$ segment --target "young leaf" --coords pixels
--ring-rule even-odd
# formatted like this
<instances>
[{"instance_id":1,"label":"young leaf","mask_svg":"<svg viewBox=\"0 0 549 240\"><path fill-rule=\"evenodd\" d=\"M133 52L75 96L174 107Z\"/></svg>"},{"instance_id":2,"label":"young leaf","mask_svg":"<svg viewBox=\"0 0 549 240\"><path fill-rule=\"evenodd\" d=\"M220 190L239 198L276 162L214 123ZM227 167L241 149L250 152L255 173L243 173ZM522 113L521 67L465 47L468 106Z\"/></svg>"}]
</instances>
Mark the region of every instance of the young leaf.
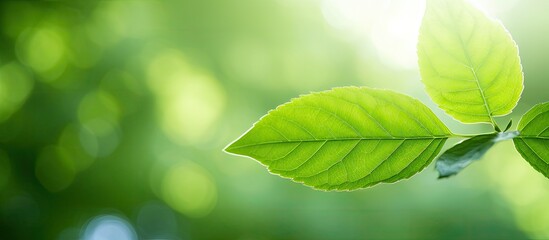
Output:
<instances>
[{"instance_id":1,"label":"young leaf","mask_svg":"<svg viewBox=\"0 0 549 240\"><path fill-rule=\"evenodd\" d=\"M512 119L511 119L504 130L504 132L508 130L509 130L513 123Z\"/></svg>"},{"instance_id":2,"label":"young leaf","mask_svg":"<svg viewBox=\"0 0 549 240\"><path fill-rule=\"evenodd\" d=\"M515 131L513 132L507 132L479 135L461 142L444 152L437 160L435 166L439 174L439 178L445 178L456 174L474 161L478 160L496 143L501 141L515 138L519 133Z\"/></svg>"},{"instance_id":3,"label":"young leaf","mask_svg":"<svg viewBox=\"0 0 549 240\"><path fill-rule=\"evenodd\" d=\"M518 129L520 131L520 135L514 139L515 147L522 156L525 159L538 171L549 178L549 101L535 106L524 115L519 122Z\"/></svg>"},{"instance_id":4,"label":"young leaf","mask_svg":"<svg viewBox=\"0 0 549 240\"><path fill-rule=\"evenodd\" d=\"M383 182L393 182L410 177L424 168L436 156L451 133L447 128L427 107L417 100L405 95L386 90L351 87L345 87L303 96L278 107L259 120L251 129L224 150L230 153L251 157L268 167L268 171L318 189L329 190L351 190L367 187Z\"/></svg>"},{"instance_id":5,"label":"young leaf","mask_svg":"<svg viewBox=\"0 0 549 240\"><path fill-rule=\"evenodd\" d=\"M456 119L465 123L487 122L497 126L492 117L509 114L518 102L523 89L523 75L517 46L505 28L497 21L489 18L480 11L463 0L428 0L426 10L421 27L418 45L418 55L420 72L427 91L435 103L447 113Z\"/></svg>"}]
</instances>

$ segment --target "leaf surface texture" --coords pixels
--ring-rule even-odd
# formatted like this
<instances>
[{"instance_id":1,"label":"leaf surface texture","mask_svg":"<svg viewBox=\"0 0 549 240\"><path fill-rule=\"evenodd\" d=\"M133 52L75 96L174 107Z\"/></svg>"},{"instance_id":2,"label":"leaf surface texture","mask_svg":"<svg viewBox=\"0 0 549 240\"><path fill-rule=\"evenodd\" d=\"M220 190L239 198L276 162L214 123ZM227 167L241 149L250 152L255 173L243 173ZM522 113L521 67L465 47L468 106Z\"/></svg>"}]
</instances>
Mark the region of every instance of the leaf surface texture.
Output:
<instances>
[{"instance_id":1,"label":"leaf surface texture","mask_svg":"<svg viewBox=\"0 0 549 240\"><path fill-rule=\"evenodd\" d=\"M481 159L484 154L496 143L502 141L512 139L518 135L518 132L508 132L479 135L461 142L444 152L437 160L435 166L439 174L439 178L445 178L456 174L474 161Z\"/></svg>"},{"instance_id":2,"label":"leaf surface texture","mask_svg":"<svg viewBox=\"0 0 549 240\"><path fill-rule=\"evenodd\" d=\"M259 120L251 129L225 149L227 152L250 157L267 166L271 172L318 189L329 190L352 190L371 186L381 182L389 183L410 177L421 170L434 159L451 133L443 123L427 107L417 100L405 95L386 90L352 87L344 87L302 96L278 107Z\"/></svg>"},{"instance_id":3,"label":"leaf surface texture","mask_svg":"<svg viewBox=\"0 0 549 240\"><path fill-rule=\"evenodd\" d=\"M519 122L518 129L520 131L520 135L513 140L516 148L521 155L525 159L538 171L548 178L549 178L549 101L535 106L524 115Z\"/></svg>"},{"instance_id":4,"label":"leaf surface texture","mask_svg":"<svg viewBox=\"0 0 549 240\"><path fill-rule=\"evenodd\" d=\"M511 36L501 23L489 17L463 0L428 0L425 14L422 22L418 44L418 54L420 73L427 92L436 104L447 113L459 121L466 123L476 123L481 122L494 123L493 117L509 114L516 105L521 95L523 88L523 75L517 46Z\"/></svg>"}]
</instances>

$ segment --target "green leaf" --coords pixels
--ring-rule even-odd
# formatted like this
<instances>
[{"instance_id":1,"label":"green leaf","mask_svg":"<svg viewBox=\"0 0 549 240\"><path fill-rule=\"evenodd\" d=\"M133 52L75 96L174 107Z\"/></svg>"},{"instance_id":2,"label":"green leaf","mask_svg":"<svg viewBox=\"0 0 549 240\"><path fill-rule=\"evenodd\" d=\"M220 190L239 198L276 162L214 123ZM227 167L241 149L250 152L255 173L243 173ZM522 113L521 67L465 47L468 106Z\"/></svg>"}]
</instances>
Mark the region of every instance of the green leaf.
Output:
<instances>
[{"instance_id":1,"label":"green leaf","mask_svg":"<svg viewBox=\"0 0 549 240\"><path fill-rule=\"evenodd\" d=\"M461 122L470 123L487 122L496 126L493 117L509 114L516 105L523 90L523 75L517 46L507 31L500 22L489 18L479 10L462 0L428 0L426 10L420 31L418 46L419 67L423 83L426 85L426 90L436 104L447 113Z\"/></svg>"},{"instance_id":2,"label":"green leaf","mask_svg":"<svg viewBox=\"0 0 549 240\"><path fill-rule=\"evenodd\" d=\"M512 118L507 125L504 130L504 132L508 130L509 130L513 123Z\"/></svg>"},{"instance_id":3,"label":"green leaf","mask_svg":"<svg viewBox=\"0 0 549 240\"><path fill-rule=\"evenodd\" d=\"M251 129L225 149L227 152L250 157L267 166L270 172L318 189L329 190L351 190L371 186L381 182L389 183L410 177L424 168L436 156L451 133L447 128L427 107L417 100L405 95L386 90L351 87L346 87L302 96L278 107L259 120Z\"/></svg>"},{"instance_id":4,"label":"green leaf","mask_svg":"<svg viewBox=\"0 0 549 240\"><path fill-rule=\"evenodd\" d=\"M481 159L484 154L496 143L498 142L515 138L519 133L515 131L513 132L507 132L479 135L461 142L444 152L437 160L435 166L439 174L439 178L445 178L456 174L474 161Z\"/></svg>"},{"instance_id":5,"label":"green leaf","mask_svg":"<svg viewBox=\"0 0 549 240\"><path fill-rule=\"evenodd\" d=\"M524 115L519 122L518 129L520 131L520 135L514 139L515 147L522 156L525 159L538 171L549 178L549 101L535 106Z\"/></svg>"}]
</instances>

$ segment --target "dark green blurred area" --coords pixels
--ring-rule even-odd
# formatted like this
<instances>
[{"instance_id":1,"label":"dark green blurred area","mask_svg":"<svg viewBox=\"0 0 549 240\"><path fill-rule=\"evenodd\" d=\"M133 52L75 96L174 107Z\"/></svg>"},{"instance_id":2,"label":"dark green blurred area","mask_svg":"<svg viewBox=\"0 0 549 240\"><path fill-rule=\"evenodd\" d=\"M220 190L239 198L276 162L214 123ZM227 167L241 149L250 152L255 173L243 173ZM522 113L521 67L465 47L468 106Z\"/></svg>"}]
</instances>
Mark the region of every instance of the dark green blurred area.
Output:
<instances>
[{"instance_id":1,"label":"dark green blurred area","mask_svg":"<svg viewBox=\"0 0 549 240\"><path fill-rule=\"evenodd\" d=\"M253 160L228 155L220 151L269 110L301 94L349 85L387 88L407 93L425 102L455 133L488 132L489 126L464 125L455 121L436 108L424 92L414 60L414 43L423 1L252 0L128 1L1 1L0 9L0 239L423 239L510 239L549 238L549 182L518 156L510 142L499 144L484 157L456 177L438 181L432 166L410 180L349 193L321 192L269 174L265 168ZM546 72L549 55L548 1L499 1L477 1L502 21L513 35L520 49L525 75L525 89L522 99L513 114L499 119L503 126L511 118L517 123L522 114L537 103L549 100Z\"/></svg>"}]
</instances>

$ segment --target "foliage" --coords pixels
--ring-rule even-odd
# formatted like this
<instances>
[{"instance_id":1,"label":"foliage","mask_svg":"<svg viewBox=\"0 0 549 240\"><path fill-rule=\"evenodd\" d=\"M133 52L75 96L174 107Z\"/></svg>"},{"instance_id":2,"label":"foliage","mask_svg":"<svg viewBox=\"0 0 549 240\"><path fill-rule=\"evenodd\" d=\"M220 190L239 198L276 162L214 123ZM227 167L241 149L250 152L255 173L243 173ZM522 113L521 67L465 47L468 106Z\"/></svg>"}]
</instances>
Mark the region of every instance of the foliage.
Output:
<instances>
[{"instance_id":1,"label":"foliage","mask_svg":"<svg viewBox=\"0 0 549 240\"><path fill-rule=\"evenodd\" d=\"M408 96L389 91L365 88L347 87L303 96L279 107L260 120L254 127L225 150L229 152L249 156L268 166L271 172L320 189L348 190L370 186L383 182L392 182L409 177L421 170L433 160L451 133L441 121L422 103Z\"/></svg>"},{"instance_id":2,"label":"foliage","mask_svg":"<svg viewBox=\"0 0 549 240\"><path fill-rule=\"evenodd\" d=\"M524 115L519 122L518 129L521 133L518 137L514 139L515 147L526 160L537 170L549 178L549 127L547 123L549 122L549 104L547 101L546 103L542 103L535 106Z\"/></svg>"},{"instance_id":3,"label":"foliage","mask_svg":"<svg viewBox=\"0 0 549 240\"><path fill-rule=\"evenodd\" d=\"M518 134L518 132L514 131L512 132L504 132L480 135L471 138L463 141L444 152L438 159L436 163L436 168L440 174L439 178L445 178L456 174L474 161L481 159L484 154L496 143L498 142L515 138Z\"/></svg>"},{"instance_id":4,"label":"foliage","mask_svg":"<svg viewBox=\"0 0 549 240\"><path fill-rule=\"evenodd\" d=\"M365 86L405 93L423 102L455 133L490 133L491 124L463 124L453 120L431 100L419 80L416 46L426 0L378 1L374 0L352 1L329 0L313 1L266 0L258 1L199 1L193 0L117 1L57 0L53 1L0 1L0 182L0 239L354 239L358 238L379 239L549 239L549 207L549 181L523 160L510 141L498 143L479 161L462 173L441 183L432 180L438 176L433 164L409 180L344 194L319 191L267 172L263 165L250 159L226 154L220 150L271 109L300 94L326 90L339 86ZM537 103L549 101L546 60L549 55L548 0L498 1L470 0L502 20L518 44L527 81L519 103L510 115L496 119L502 130L511 117L518 125L521 116ZM462 139L449 137L440 153Z\"/></svg>"},{"instance_id":5,"label":"foliage","mask_svg":"<svg viewBox=\"0 0 549 240\"><path fill-rule=\"evenodd\" d=\"M385 90L347 87L302 96L278 107L259 120L250 130L226 148L227 152L250 157L267 166L271 172L315 188L325 190L352 190L372 186L378 183L389 183L408 178L426 167L439 152L447 138L464 136L452 133L427 107L411 97ZM454 146L440 156L436 164L441 178L455 174L473 161L479 159L497 142L514 138L517 149L535 169L548 176L549 151L547 141L549 117L549 105L545 103L537 106L525 115L519 124L518 132L502 132L493 117L509 114L518 102L523 88L523 75L517 46L503 26L462 0L429 0L421 28L418 46L419 66L423 82L429 95L440 107L457 120L467 123L490 123L496 132L475 136Z\"/></svg>"},{"instance_id":6,"label":"foliage","mask_svg":"<svg viewBox=\"0 0 549 240\"><path fill-rule=\"evenodd\" d=\"M467 123L487 122L497 126L493 117L506 115L510 113L517 103L523 89L523 76L517 46L505 28L498 22L485 16L478 10L460 0L429 0L421 28L418 46L418 54L420 73L427 92L436 103L451 116L460 121Z\"/></svg>"}]
</instances>

